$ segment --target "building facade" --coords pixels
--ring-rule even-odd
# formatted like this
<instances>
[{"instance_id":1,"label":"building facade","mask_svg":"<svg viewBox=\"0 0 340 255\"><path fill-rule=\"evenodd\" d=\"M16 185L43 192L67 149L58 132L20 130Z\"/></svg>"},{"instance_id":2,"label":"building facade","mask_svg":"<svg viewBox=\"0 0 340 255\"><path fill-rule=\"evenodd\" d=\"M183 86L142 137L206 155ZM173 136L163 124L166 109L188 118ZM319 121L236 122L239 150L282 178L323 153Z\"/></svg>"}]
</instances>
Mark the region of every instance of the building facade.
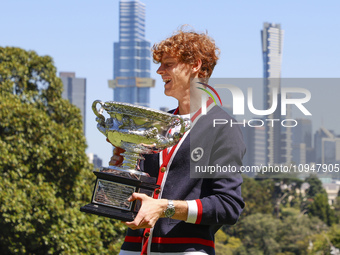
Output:
<instances>
[{"instance_id":1,"label":"building facade","mask_svg":"<svg viewBox=\"0 0 340 255\"><path fill-rule=\"evenodd\" d=\"M309 119L303 119L299 118L301 119L296 119L296 120L298 124L296 127L292 128L292 142L293 146L292 157L294 163L298 164L302 164L315 162L314 157L315 156L311 155L313 151L312 142L312 121Z\"/></svg>"},{"instance_id":2,"label":"building facade","mask_svg":"<svg viewBox=\"0 0 340 255\"><path fill-rule=\"evenodd\" d=\"M82 117L83 129L84 134L85 136L86 124L85 126L86 120L86 79L84 78L78 78L76 77L74 72L61 72L60 71L59 76L63 82L64 88L62 95L63 98L69 100L72 104L76 106L80 109Z\"/></svg>"},{"instance_id":3,"label":"building facade","mask_svg":"<svg viewBox=\"0 0 340 255\"><path fill-rule=\"evenodd\" d=\"M265 23L261 32L262 40L263 67L264 87L264 108L265 110L269 109L276 104L276 110L271 114L264 117L268 119L277 119L281 120L281 95L280 91L281 87L281 66L282 60L283 38L284 32L281 28L281 24ZM272 125L269 121L265 128L266 138L266 146L267 164L291 163L292 159L291 129L289 128L284 128L280 125ZM287 108L287 115L290 114Z\"/></svg>"},{"instance_id":4,"label":"building facade","mask_svg":"<svg viewBox=\"0 0 340 255\"><path fill-rule=\"evenodd\" d=\"M321 164L339 164L340 162L340 137L338 136L333 132L323 127L322 127L318 129L314 136L315 146L315 155L316 163Z\"/></svg>"},{"instance_id":5,"label":"building facade","mask_svg":"<svg viewBox=\"0 0 340 255\"><path fill-rule=\"evenodd\" d=\"M246 146L247 149L242 161L244 166L265 166L266 162L266 158L265 137L265 127L263 126L259 127L241 126L241 128ZM257 174L253 172L252 172L247 175L255 176Z\"/></svg>"},{"instance_id":6,"label":"building facade","mask_svg":"<svg viewBox=\"0 0 340 255\"><path fill-rule=\"evenodd\" d=\"M102 166L102 159L98 157L99 156L93 153L89 153L87 154L89 161L89 163L93 164L95 170L96 169L101 168Z\"/></svg>"},{"instance_id":7,"label":"building facade","mask_svg":"<svg viewBox=\"0 0 340 255\"><path fill-rule=\"evenodd\" d=\"M149 107L150 105L150 87L154 87L155 81L150 78L151 58L151 54L150 50L151 46L150 42L145 39L145 5L137 0L132 1L120 1L119 24L119 42L114 42L114 59L113 80L109 80L109 87L113 88L114 92L114 101L129 103L137 105Z\"/></svg>"}]
</instances>

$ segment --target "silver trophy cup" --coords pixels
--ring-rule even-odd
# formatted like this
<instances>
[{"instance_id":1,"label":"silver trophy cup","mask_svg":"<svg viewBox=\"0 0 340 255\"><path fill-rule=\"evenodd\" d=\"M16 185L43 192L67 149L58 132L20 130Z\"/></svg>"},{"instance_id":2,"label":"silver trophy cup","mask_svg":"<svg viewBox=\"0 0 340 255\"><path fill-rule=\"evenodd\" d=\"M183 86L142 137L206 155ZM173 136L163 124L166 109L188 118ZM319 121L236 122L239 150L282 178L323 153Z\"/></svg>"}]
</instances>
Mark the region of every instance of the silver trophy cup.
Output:
<instances>
[{"instance_id":1,"label":"silver trophy cup","mask_svg":"<svg viewBox=\"0 0 340 255\"><path fill-rule=\"evenodd\" d=\"M128 202L128 199L134 191L146 194L152 197L154 190L159 187L156 183L157 179L144 172L139 170L139 161L144 159L143 154L151 154L159 152L178 143L180 139L188 128L187 121L178 116L144 107L131 105L131 104L115 102L104 102L97 100L92 103L92 109L96 116L97 126L98 130L105 135L112 144L125 150L123 154L124 160L121 166L115 166L103 167L98 171L93 171L97 178L92 197L91 203L82 207L81 211L126 221L132 221L138 212L140 205L139 201ZM179 131L171 135L168 130L175 127ZM105 118L103 115L104 110L109 114L110 118ZM102 107L97 111L98 104Z\"/></svg>"}]
</instances>

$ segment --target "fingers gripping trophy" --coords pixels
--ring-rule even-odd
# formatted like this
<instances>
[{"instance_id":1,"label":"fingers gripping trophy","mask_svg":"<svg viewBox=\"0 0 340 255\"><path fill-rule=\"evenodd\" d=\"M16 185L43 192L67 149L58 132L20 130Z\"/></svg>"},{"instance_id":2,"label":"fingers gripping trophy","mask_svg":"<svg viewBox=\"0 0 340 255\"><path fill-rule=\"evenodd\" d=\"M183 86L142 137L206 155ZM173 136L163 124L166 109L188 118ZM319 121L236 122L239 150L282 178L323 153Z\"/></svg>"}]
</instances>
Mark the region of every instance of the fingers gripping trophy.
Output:
<instances>
[{"instance_id":1,"label":"fingers gripping trophy","mask_svg":"<svg viewBox=\"0 0 340 255\"><path fill-rule=\"evenodd\" d=\"M158 187L156 178L150 176L146 173L139 170L139 161L144 159L142 155L147 154L157 153L178 143L180 139L187 130L186 120L177 115L168 114L164 112L130 104L117 102L104 102L97 100L92 103L92 109L96 116L97 126L98 130L105 135L110 143L125 150L123 154L124 160L121 166L113 166L103 167L98 171L93 171L97 178L94 189L91 203L81 207L81 211L125 221L132 221L137 214L140 207L140 201L129 202L128 198L135 192L143 193L149 196L153 196L153 192ZM168 130L178 127L180 131L171 135ZM103 114L104 109L110 117L105 119ZM96 110L99 103L100 109Z\"/></svg>"}]
</instances>

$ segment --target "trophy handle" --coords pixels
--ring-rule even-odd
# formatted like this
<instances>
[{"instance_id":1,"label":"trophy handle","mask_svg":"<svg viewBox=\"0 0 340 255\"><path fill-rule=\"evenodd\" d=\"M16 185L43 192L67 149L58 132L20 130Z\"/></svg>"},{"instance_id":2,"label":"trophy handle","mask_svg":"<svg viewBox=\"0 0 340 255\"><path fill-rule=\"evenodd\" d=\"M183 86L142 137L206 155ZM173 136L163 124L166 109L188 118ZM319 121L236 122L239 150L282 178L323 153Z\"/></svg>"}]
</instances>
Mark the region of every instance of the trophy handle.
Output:
<instances>
[{"instance_id":1,"label":"trophy handle","mask_svg":"<svg viewBox=\"0 0 340 255\"><path fill-rule=\"evenodd\" d=\"M99 100L95 100L92 105L92 109L95 115L97 116L96 121L98 122L97 127L100 132L106 136L107 136L106 131L105 118L102 114L104 110L104 107L105 103ZM97 108L97 104L100 104L101 106L101 107L98 112Z\"/></svg>"},{"instance_id":2,"label":"trophy handle","mask_svg":"<svg viewBox=\"0 0 340 255\"><path fill-rule=\"evenodd\" d=\"M102 126L105 122L105 118L102 114L104 110L103 105L104 107L105 103L99 100L95 100L92 105L92 109L94 113L97 117L97 122L99 122ZM101 106L101 107L98 112L97 108L97 104L100 104Z\"/></svg>"}]
</instances>

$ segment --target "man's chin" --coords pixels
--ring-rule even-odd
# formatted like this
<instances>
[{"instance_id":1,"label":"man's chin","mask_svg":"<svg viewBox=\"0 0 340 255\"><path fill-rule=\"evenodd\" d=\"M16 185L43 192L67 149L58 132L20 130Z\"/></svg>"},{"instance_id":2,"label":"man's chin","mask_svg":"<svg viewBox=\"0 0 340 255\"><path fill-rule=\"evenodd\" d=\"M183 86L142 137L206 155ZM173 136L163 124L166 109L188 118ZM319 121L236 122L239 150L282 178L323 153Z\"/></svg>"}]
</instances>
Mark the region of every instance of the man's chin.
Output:
<instances>
[{"instance_id":1,"label":"man's chin","mask_svg":"<svg viewBox=\"0 0 340 255\"><path fill-rule=\"evenodd\" d=\"M164 94L167 96L172 96L171 93L171 91L168 91L170 90L165 88L164 90Z\"/></svg>"}]
</instances>

